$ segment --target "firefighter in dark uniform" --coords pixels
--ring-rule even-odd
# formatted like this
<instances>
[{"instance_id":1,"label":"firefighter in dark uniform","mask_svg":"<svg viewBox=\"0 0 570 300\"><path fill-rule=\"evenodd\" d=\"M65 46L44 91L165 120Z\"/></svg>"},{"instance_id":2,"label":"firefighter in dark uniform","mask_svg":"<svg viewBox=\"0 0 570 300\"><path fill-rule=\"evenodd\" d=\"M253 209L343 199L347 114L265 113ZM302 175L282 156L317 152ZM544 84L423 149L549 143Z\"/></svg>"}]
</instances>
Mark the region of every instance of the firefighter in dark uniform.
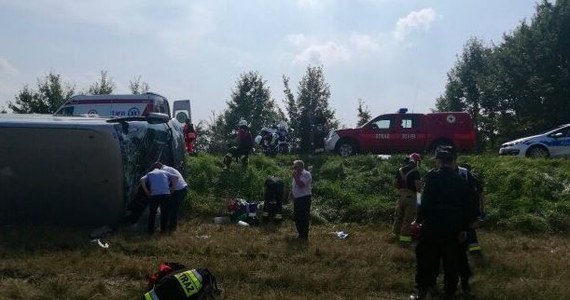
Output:
<instances>
[{"instance_id":1,"label":"firefighter in dark uniform","mask_svg":"<svg viewBox=\"0 0 570 300\"><path fill-rule=\"evenodd\" d=\"M438 150L435 157L438 166L425 176L425 184L422 196L421 205L418 209L416 220L413 224L413 232L419 228L419 238L416 250L416 282L417 294L412 295L409 299L425 299L435 288L440 265L443 260L445 299L453 299L458 283L458 260L460 243L465 240L466 231L472 219L469 207L469 191L466 183L457 173L454 167L454 156L450 151Z\"/></svg>"},{"instance_id":2,"label":"firefighter in dark uniform","mask_svg":"<svg viewBox=\"0 0 570 300\"><path fill-rule=\"evenodd\" d=\"M481 250L475 229L475 224L478 222L474 222L466 232L466 241L461 245L459 255L459 274L462 291L467 295L472 295L469 279L472 275L467 254L468 252L475 257L481 257ZM468 184L470 200L470 212L476 219L483 220L484 215L482 195L483 187L481 182L471 171L471 167L467 164L463 164L457 167L457 172Z\"/></svg>"}]
</instances>

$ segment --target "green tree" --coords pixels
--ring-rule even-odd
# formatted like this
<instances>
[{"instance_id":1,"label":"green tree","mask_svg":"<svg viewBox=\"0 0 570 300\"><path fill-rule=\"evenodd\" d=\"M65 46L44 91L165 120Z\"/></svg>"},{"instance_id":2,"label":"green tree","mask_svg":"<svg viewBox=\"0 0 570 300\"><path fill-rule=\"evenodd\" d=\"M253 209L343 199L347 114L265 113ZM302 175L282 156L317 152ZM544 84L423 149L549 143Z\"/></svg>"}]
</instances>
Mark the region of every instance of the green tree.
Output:
<instances>
[{"instance_id":1,"label":"green tree","mask_svg":"<svg viewBox=\"0 0 570 300\"><path fill-rule=\"evenodd\" d=\"M357 113L358 119L357 126L361 126L367 123L371 118L371 114L369 109L367 105L366 106L363 100L359 98L358 100L358 104Z\"/></svg>"},{"instance_id":2,"label":"green tree","mask_svg":"<svg viewBox=\"0 0 570 300\"><path fill-rule=\"evenodd\" d=\"M111 94L116 86L112 79L108 74L107 70L102 70L100 73L100 79L94 83L89 87L88 93L91 94L96 95Z\"/></svg>"},{"instance_id":3,"label":"green tree","mask_svg":"<svg viewBox=\"0 0 570 300\"><path fill-rule=\"evenodd\" d=\"M141 81L141 76L139 76L130 81L129 82L129 88L132 94L142 94L147 92L151 89L150 88L149 84L143 81Z\"/></svg>"},{"instance_id":4,"label":"green tree","mask_svg":"<svg viewBox=\"0 0 570 300\"><path fill-rule=\"evenodd\" d=\"M283 75L283 79L285 99L284 101L286 106L286 109L288 116L287 120L291 123L295 120L299 120L299 110L294 96L290 88L289 83L289 78Z\"/></svg>"},{"instance_id":5,"label":"green tree","mask_svg":"<svg viewBox=\"0 0 570 300\"><path fill-rule=\"evenodd\" d=\"M212 110L209 121L205 124L202 132L197 132L198 138L197 136L196 144L198 147L198 144L205 145L202 149L203 151L211 153L220 153L226 150L227 148L229 134L226 130L226 123L223 114L217 114Z\"/></svg>"},{"instance_id":6,"label":"green tree","mask_svg":"<svg viewBox=\"0 0 570 300\"><path fill-rule=\"evenodd\" d=\"M252 133L258 132L262 127L270 125L279 118L279 111L271 95L269 88L266 82L258 72L251 71L240 75L235 87L232 91L231 99L227 103L228 107L224 112L225 131L228 135L235 129L240 119L246 120L250 126Z\"/></svg>"},{"instance_id":7,"label":"green tree","mask_svg":"<svg viewBox=\"0 0 570 300\"><path fill-rule=\"evenodd\" d=\"M329 107L330 89L329 85L325 81L322 66L316 67L308 66L305 74L299 83L296 99L293 97L288 85L288 78L284 77L285 92L287 109L289 116L290 124L293 131L293 137L297 139L299 143L300 151L307 153L315 151L315 143L319 143L324 132L329 128L334 128L338 126L338 122L334 116L334 111Z\"/></svg>"},{"instance_id":8,"label":"green tree","mask_svg":"<svg viewBox=\"0 0 570 300\"><path fill-rule=\"evenodd\" d=\"M496 57L500 63L501 81L498 87L502 97L506 102L510 113L508 122L502 122L510 125L505 133L512 136L546 130L567 121L570 113L570 104L568 100L570 93L570 0L560 0L553 4L547 1L543 1L537 6L536 11L530 23L523 22L510 34L504 36L504 42L500 47Z\"/></svg>"},{"instance_id":9,"label":"green tree","mask_svg":"<svg viewBox=\"0 0 570 300\"><path fill-rule=\"evenodd\" d=\"M42 79L37 79L37 90L35 90L26 85L18 93L15 97L14 102L9 101L8 106L14 113L30 113L49 114L53 113L74 94L74 87L69 84L63 85L61 81L61 75L50 72Z\"/></svg>"},{"instance_id":10,"label":"green tree","mask_svg":"<svg viewBox=\"0 0 570 300\"><path fill-rule=\"evenodd\" d=\"M537 5L535 13L530 22L524 21L511 32L503 36L503 41L496 46L485 47L479 39L470 39L452 70L448 74L448 81L444 94L437 99L435 107L439 110L467 110L474 117L479 134L479 145L488 148L496 147L500 142L534 132L544 131L567 121L570 113L570 32L570 0L560 0L553 3L544 0Z\"/></svg>"},{"instance_id":11,"label":"green tree","mask_svg":"<svg viewBox=\"0 0 570 300\"><path fill-rule=\"evenodd\" d=\"M439 111L466 111L472 116L475 127L479 131L477 144L480 149L482 139L489 138L482 136L481 129L485 121L483 102L493 105L493 103L484 99L488 94L486 90L488 87L485 81L489 74L489 64L492 52L492 48L486 47L481 40L474 38L469 39L464 47L462 55L458 57L455 65L452 70L448 73L448 82L446 86L445 94L436 100L436 106ZM491 111L497 108L490 107Z\"/></svg>"},{"instance_id":12,"label":"green tree","mask_svg":"<svg viewBox=\"0 0 570 300\"><path fill-rule=\"evenodd\" d=\"M252 135L255 135L262 127L270 125L279 120L285 118L284 113L276 106L275 101L271 98L271 94L268 86L266 82L258 72L254 71L241 74L235 86L232 90L231 99L226 102L227 107L220 115L213 112L208 123L204 125L204 130L202 135L203 141L208 143L206 151L211 152L221 152L226 150L228 142L233 138L232 134L236 128L239 121L242 119L248 122Z\"/></svg>"}]
</instances>

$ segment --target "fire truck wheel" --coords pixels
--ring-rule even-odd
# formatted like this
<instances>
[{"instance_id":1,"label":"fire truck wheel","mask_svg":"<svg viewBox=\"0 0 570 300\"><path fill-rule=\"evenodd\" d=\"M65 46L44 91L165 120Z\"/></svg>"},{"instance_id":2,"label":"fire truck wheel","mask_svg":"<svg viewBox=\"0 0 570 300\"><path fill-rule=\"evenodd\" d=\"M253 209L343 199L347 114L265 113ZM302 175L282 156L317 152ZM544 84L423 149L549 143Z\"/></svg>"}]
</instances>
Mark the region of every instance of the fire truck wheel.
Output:
<instances>
[{"instance_id":1,"label":"fire truck wheel","mask_svg":"<svg viewBox=\"0 0 570 300\"><path fill-rule=\"evenodd\" d=\"M339 155L344 157L349 156L355 155L357 151L356 145L353 142L349 141L341 141L337 147L337 152Z\"/></svg>"}]
</instances>

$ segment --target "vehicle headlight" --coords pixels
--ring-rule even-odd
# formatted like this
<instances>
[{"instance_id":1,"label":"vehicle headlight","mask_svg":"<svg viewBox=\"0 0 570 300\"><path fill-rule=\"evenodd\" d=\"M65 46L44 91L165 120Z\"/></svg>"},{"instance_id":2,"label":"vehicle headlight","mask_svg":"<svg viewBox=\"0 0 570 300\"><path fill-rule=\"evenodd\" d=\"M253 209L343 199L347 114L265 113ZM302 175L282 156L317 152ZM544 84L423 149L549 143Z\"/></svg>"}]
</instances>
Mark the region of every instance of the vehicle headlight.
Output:
<instances>
[{"instance_id":1,"label":"vehicle headlight","mask_svg":"<svg viewBox=\"0 0 570 300\"><path fill-rule=\"evenodd\" d=\"M330 130L326 138L327 139L333 138L332 137L335 132L335 130Z\"/></svg>"},{"instance_id":2,"label":"vehicle headlight","mask_svg":"<svg viewBox=\"0 0 570 300\"><path fill-rule=\"evenodd\" d=\"M502 145L501 147L510 147L526 142L526 140L519 140L517 141L508 142L503 144Z\"/></svg>"}]
</instances>

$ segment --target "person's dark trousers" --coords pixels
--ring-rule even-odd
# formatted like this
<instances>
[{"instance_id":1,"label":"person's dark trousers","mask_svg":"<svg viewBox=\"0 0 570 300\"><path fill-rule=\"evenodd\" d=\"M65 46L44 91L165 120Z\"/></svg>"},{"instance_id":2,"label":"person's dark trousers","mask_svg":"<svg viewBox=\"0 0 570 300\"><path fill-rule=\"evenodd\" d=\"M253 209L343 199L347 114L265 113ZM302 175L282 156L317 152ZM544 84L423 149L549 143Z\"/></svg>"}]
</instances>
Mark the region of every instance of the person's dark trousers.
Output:
<instances>
[{"instance_id":1,"label":"person's dark trousers","mask_svg":"<svg viewBox=\"0 0 570 300\"><path fill-rule=\"evenodd\" d=\"M170 194L165 195L158 195L150 197L149 208L149 215L147 232L150 234L153 234L155 230L155 220L158 207L160 207L161 211L160 222L160 228L162 233L167 233L168 220L169 208L166 204L172 199Z\"/></svg>"},{"instance_id":2,"label":"person's dark trousers","mask_svg":"<svg viewBox=\"0 0 570 300\"><path fill-rule=\"evenodd\" d=\"M439 272L440 261L443 261L444 273L444 287L446 295L450 296L455 294L457 289L458 277L458 264L459 244L457 240L457 235L443 235L434 233L426 234L421 233L425 236L421 237L416 247L416 259L417 263L416 276L416 285L419 290L427 290L435 287L437 276Z\"/></svg>"},{"instance_id":3,"label":"person's dark trousers","mask_svg":"<svg viewBox=\"0 0 570 300\"><path fill-rule=\"evenodd\" d=\"M481 254L481 248L478 239L475 229L471 229L467 230L467 237L466 241L469 253L474 255Z\"/></svg>"},{"instance_id":4,"label":"person's dark trousers","mask_svg":"<svg viewBox=\"0 0 570 300\"><path fill-rule=\"evenodd\" d=\"M469 264L467 252L468 252L468 246L467 242L464 242L459 245L458 250L458 268L459 276L461 280L462 287L468 287L468 281L472 274Z\"/></svg>"},{"instance_id":5,"label":"person's dark trousers","mask_svg":"<svg viewBox=\"0 0 570 300\"><path fill-rule=\"evenodd\" d=\"M301 239L308 239L310 213L311 199L311 195L307 195L299 198L294 198L294 215L296 228L298 233L298 237Z\"/></svg>"},{"instance_id":6,"label":"person's dark trousers","mask_svg":"<svg viewBox=\"0 0 570 300\"><path fill-rule=\"evenodd\" d=\"M175 231L177 227L177 225L179 210L182 204L186 197L187 193L187 189L185 186L185 188L178 190L174 191L172 195L172 198L170 202L169 217L169 221L168 230L171 232Z\"/></svg>"},{"instance_id":7,"label":"person's dark trousers","mask_svg":"<svg viewBox=\"0 0 570 300\"><path fill-rule=\"evenodd\" d=\"M416 246L416 273L415 280L417 289L424 292L435 287L439 268L439 256L437 244L438 242L426 237L420 237L420 238Z\"/></svg>"}]
</instances>

